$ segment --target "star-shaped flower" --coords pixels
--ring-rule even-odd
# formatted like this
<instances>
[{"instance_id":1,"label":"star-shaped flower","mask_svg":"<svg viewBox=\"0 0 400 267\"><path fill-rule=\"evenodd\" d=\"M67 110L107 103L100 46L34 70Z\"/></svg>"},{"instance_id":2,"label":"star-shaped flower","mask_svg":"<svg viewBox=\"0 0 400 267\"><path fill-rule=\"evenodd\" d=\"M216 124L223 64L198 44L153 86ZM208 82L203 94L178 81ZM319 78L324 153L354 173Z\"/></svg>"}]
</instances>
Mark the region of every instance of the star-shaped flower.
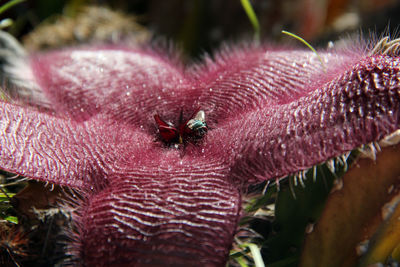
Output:
<instances>
[{"instance_id":1,"label":"star-shaped flower","mask_svg":"<svg viewBox=\"0 0 400 267\"><path fill-rule=\"evenodd\" d=\"M83 195L74 214L77 230L70 248L78 263L88 266L157 266L162 265L185 266L224 266L241 213L241 194L250 184L269 179L277 179L340 155L361 145L381 139L399 128L400 57L378 51L371 56L363 49L320 51L324 66L312 52L263 46L252 46L227 49L200 65L185 68L175 60L150 50L120 46L95 46L74 48L26 56L21 49L8 50L6 70L18 86L9 93L18 95L13 102L0 102L0 168L28 177L80 190ZM154 115L158 113L162 120L178 125L180 114L187 120L198 109L203 110L208 130L201 140L166 144L159 135ZM2 43L14 43L8 36L2 36Z\"/></svg>"}]
</instances>

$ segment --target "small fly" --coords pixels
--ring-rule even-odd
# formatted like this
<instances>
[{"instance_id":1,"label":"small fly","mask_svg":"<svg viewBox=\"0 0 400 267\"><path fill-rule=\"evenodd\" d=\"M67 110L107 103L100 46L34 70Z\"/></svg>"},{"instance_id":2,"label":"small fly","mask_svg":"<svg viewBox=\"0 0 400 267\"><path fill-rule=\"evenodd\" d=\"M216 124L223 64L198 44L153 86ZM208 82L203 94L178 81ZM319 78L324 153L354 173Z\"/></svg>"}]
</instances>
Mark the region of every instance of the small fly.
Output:
<instances>
[{"instance_id":1,"label":"small fly","mask_svg":"<svg viewBox=\"0 0 400 267\"><path fill-rule=\"evenodd\" d=\"M207 125L205 121L205 111L198 109L192 115L189 119L182 123L182 114L181 112L179 127L175 127L172 123L166 122L160 118L160 117L157 113L154 117L158 127L161 138L165 143L170 144L176 143L181 144L188 141L195 141L204 137L208 130Z\"/></svg>"}]
</instances>

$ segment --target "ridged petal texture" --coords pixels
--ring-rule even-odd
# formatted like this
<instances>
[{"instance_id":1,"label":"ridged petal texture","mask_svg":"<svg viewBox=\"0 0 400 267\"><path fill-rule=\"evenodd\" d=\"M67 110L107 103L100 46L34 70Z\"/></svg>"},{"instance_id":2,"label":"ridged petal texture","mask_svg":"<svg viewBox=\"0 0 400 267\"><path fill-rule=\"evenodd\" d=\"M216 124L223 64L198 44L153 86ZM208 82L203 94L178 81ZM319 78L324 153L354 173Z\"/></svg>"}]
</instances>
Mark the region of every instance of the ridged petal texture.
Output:
<instances>
[{"instance_id":1,"label":"ridged petal texture","mask_svg":"<svg viewBox=\"0 0 400 267\"><path fill-rule=\"evenodd\" d=\"M240 215L240 194L249 184L268 179L275 179L307 168L360 146L380 139L399 128L400 58L395 56L379 55L368 56L360 49L353 51L320 51L323 66L314 54L308 51L249 46L245 48L228 49L200 66L185 68L165 56L146 50L110 46L72 49L44 53L21 59L10 69L14 78L32 86L31 99L42 99L33 103L21 98L12 103L3 102L0 106L0 168L32 178L81 189L84 196L74 216L78 230L71 248L78 263L87 266L224 266ZM186 118L198 108L205 110L208 133L200 142L177 147L164 145L159 138L153 116L157 113L165 120L177 124L181 112Z\"/></svg>"}]
</instances>

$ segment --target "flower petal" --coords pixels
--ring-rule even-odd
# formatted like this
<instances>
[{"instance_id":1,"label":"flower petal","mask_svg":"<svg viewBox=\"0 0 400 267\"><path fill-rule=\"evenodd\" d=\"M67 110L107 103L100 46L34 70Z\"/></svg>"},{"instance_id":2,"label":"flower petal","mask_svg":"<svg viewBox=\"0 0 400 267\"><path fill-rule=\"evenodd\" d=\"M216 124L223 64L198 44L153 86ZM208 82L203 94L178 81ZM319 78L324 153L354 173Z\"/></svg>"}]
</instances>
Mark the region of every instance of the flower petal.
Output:
<instances>
[{"instance_id":1,"label":"flower petal","mask_svg":"<svg viewBox=\"0 0 400 267\"><path fill-rule=\"evenodd\" d=\"M223 122L230 118L237 118L239 114L266 107L288 103L308 94L314 90L335 77L337 73L349 68L360 59L361 55L355 52L319 52L324 64L319 63L318 57L311 51L291 50L281 50L265 47L252 47L245 49L237 49L229 50L216 58L215 62L210 62L198 71L197 77L202 87L202 93L197 104L203 108L211 121Z\"/></svg>"},{"instance_id":2,"label":"flower petal","mask_svg":"<svg viewBox=\"0 0 400 267\"><path fill-rule=\"evenodd\" d=\"M76 242L71 249L75 254L78 262L83 261L85 266L120 266L128 263L132 266L221 266L225 264L228 256L240 211L240 195L238 190L225 179L225 172L219 172L217 168L209 166L208 170L199 168L191 172L181 171L191 166L176 167L181 163L176 163L157 170L150 169L111 177L111 186L93 196L88 197L88 204L83 205L81 215L77 220L79 231ZM200 166L209 165L198 161Z\"/></svg>"},{"instance_id":3,"label":"flower petal","mask_svg":"<svg viewBox=\"0 0 400 267\"><path fill-rule=\"evenodd\" d=\"M209 143L228 153L232 156L232 176L243 182L251 178L265 179L278 178L305 169L354 149L359 146L379 140L398 129L400 125L400 58L380 55L366 57L346 71L337 73L337 77L313 90L304 96L289 102L261 108L255 112L242 113L237 121L229 120L217 131L209 136ZM217 150L209 145L206 150Z\"/></svg>"},{"instance_id":4,"label":"flower petal","mask_svg":"<svg viewBox=\"0 0 400 267\"><path fill-rule=\"evenodd\" d=\"M76 188L95 188L107 182L104 178L114 162L128 153L127 148L131 144L146 144L151 143L151 139L145 135L138 132L128 131L123 127L110 124L99 117L81 124L71 120L59 118L30 109L6 103L0 101L0 167L5 170L32 178L61 185L66 185Z\"/></svg>"},{"instance_id":5,"label":"flower petal","mask_svg":"<svg viewBox=\"0 0 400 267\"><path fill-rule=\"evenodd\" d=\"M33 56L31 60L31 68L36 81L58 111L69 114L75 119L84 120L99 112L110 114L120 121L150 128L150 120L158 110L162 114L163 118L178 117L185 95L185 89L193 90L184 76L182 69L170 60L153 52L110 46L111 47L73 49L46 53Z\"/></svg>"}]
</instances>

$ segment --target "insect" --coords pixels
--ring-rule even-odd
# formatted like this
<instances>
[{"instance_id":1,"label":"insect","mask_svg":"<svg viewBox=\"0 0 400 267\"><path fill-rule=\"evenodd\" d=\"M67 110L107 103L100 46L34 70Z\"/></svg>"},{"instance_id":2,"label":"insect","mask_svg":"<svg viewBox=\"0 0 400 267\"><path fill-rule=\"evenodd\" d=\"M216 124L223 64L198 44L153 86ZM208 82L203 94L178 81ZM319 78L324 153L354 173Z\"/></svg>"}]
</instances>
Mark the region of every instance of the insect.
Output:
<instances>
[{"instance_id":1,"label":"insect","mask_svg":"<svg viewBox=\"0 0 400 267\"><path fill-rule=\"evenodd\" d=\"M161 138L164 142L169 144L174 143L182 144L183 143L190 140L197 140L202 138L206 134L208 129L205 120L205 113L203 110L197 109L188 120L182 122L182 111L181 113L178 127L176 127L172 124L161 119L157 113L154 117L158 127Z\"/></svg>"}]
</instances>

